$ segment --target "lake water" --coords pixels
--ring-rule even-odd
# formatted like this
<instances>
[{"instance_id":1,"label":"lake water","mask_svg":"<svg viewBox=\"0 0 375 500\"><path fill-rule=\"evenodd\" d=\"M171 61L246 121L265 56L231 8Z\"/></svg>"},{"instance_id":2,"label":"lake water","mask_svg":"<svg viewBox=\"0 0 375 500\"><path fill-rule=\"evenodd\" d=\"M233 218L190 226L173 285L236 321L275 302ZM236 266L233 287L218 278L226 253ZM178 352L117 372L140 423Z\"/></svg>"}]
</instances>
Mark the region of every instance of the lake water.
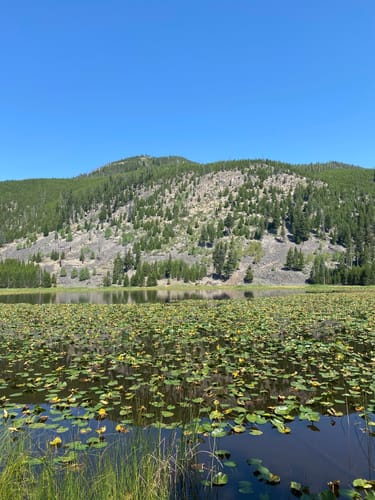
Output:
<instances>
[{"instance_id":1,"label":"lake water","mask_svg":"<svg viewBox=\"0 0 375 500\"><path fill-rule=\"evenodd\" d=\"M242 360L243 373L223 369L231 363L237 345L243 345L244 356L251 348L246 335L235 337L230 352L226 352L228 341L225 328L211 330L208 309L198 322L189 303L184 305L103 308L109 312L133 310L147 314L153 307L176 311L186 306L186 322L194 320L196 332L201 329L199 341L180 345L178 331L168 324L159 334L149 337L148 329L133 332L141 317L131 327L120 322L118 332L107 342L105 325L101 323L90 332L88 307L51 307L50 314L72 314L71 325L85 325L75 338L70 337L70 329L62 328L64 316L52 318L47 327L40 327L39 307L3 307L4 311L27 309L25 328L21 328L12 314L0 318L13 329L16 337L22 330L30 342L21 357L22 346L5 327L3 345L7 346L0 358L0 396L15 425L18 418L31 419L26 425L38 437L40 432L39 413L48 417L50 440L56 436L57 425L67 429L60 432L64 443L74 440L83 425L91 430L81 440L95 437L98 428L104 425L108 428L104 438L110 445L118 439L128 439L128 434L120 435L115 430L116 422L128 419L141 429L152 429L154 420L168 423L169 414L184 426L201 417L200 411L219 394L224 412L227 405L235 410L223 436L213 437L211 429L200 431L196 459L197 465L204 464L204 472L198 473L188 496L178 498L238 500L251 494L254 498L285 499L294 498L290 491L290 480L309 485L311 493L326 490L328 481L340 480L343 488L350 488L353 479L360 477L375 479L375 441L374 384L373 371L364 375L364 366L373 358L372 344L361 344L365 337L360 337L357 344L351 339L364 331L360 327L353 335L335 322L319 321L317 332L323 340L304 330L307 345L316 346L306 350L304 359L292 337L282 349L267 357L267 342L274 340L267 326L263 335L258 325L255 332L258 344L248 361ZM229 290L120 290L57 292L1 295L0 302L11 304L82 304L165 303L195 299L224 301L230 299L250 299L263 296L305 293L305 289ZM271 420L260 423L245 419L243 432L231 431L243 413L252 416L263 409L272 413L274 407L281 407L290 394L295 395L298 404L292 421L286 421L291 433L280 432ZM334 407L335 413L321 415L318 421L299 418L299 404L313 398ZM229 475L228 485L207 490L202 484L212 467ZM330 361L336 358L338 370L348 353L350 359L358 359L358 372L348 371L345 379L334 375ZM271 472L280 476L281 484L271 485L260 478L256 468L250 463L252 459L260 460ZM305 373L306 388L289 387L292 374ZM361 398L355 399L362 377L372 378ZM97 403L103 399L110 418L98 419ZM216 302L210 309L235 308L235 303ZM229 456L219 462L214 453L217 449L228 450ZM270 374L256 387L257 376L265 371L268 365ZM281 329L280 344L288 329L279 318ZM133 338L123 348L120 335ZM60 332L54 343L49 338L56 328ZM238 491L245 482L249 491L248 495ZM209 342L213 332L223 342ZM227 400L223 397L229 385L233 386ZM362 321L366 311L362 309L357 321ZM174 432L165 428L161 434L167 436ZM134 359L122 360L130 353L134 353ZM372 323L365 323L369 337ZM192 365L186 363L187 354L191 355ZM179 362L187 371L183 377ZM211 373L210 378L204 378L205 370ZM84 419L77 418L82 414L92 415ZM319 371L313 357L319 358ZM256 302L245 304L246 310ZM348 404L351 397L358 403ZM231 322L242 316L233 315ZM324 340L329 331L333 336ZM116 351L115 341L122 350ZM96 334L96 330L102 330L102 336ZM74 317L80 312L79 321ZM358 407L354 413L351 406ZM334 345L338 350L329 350Z\"/></svg>"},{"instance_id":2,"label":"lake water","mask_svg":"<svg viewBox=\"0 0 375 500\"><path fill-rule=\"evenodd\" d=\"M138 304L147 303L164 303L181 301L186 300L219 300L242 299L250 299L258 297L287 295L294 294L305 293L305 289L291 289L287 288L283 289L259 289L239 290L231 289L225 290L221 289L189 290L127 290L122 289L114 291L99 290L77 291L56 291L25 293L18 293L0 294L0 303L11 304L23 303L36 304L83 304L87 303L96 304L119 304L134 303Z\"/></svg>"}]
</instances>

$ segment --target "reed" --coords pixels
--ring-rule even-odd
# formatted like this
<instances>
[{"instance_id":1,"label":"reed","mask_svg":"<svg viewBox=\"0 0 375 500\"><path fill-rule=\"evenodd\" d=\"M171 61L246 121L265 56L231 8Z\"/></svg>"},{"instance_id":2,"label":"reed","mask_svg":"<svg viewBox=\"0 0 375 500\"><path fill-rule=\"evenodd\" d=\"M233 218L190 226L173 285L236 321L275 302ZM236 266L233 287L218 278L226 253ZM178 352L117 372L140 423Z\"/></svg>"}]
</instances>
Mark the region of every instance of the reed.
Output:
<instances>
[{"instance_id":1,"label":"reed","mask_svg":"<svg viewBox=\"0 0 375 500\"><path fill-rule=\"evenodd\" d=\"M36 448L35 444L27 434L13 438L5 428L0 434L0 498L11 498L15 500L76 500L80 498L102 500L144 500L180 498L187 486L186 472L190 469L190 462L194 460L194 448L181 435L171 434L166 437L159 433L136 430L124 439L116 440L103 451L77 453L74 459L64 464L56 462L56 453L52 450L48 450L41 455Z\"/></svg>"}]
</instances>

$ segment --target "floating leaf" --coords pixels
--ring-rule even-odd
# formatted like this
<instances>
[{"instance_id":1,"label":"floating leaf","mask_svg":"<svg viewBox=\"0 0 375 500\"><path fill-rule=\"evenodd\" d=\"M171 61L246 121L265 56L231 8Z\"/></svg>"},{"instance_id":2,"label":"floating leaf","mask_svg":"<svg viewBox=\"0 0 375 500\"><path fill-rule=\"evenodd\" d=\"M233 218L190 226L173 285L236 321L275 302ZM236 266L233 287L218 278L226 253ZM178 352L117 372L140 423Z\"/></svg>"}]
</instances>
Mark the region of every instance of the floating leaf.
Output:
<instances>
[{"instance_id":1,"label":"floating leaf","mask_svg":"<svg viewBox=\"0 0 375 500\"><path fill-rule=\"evenodd\" d=\"M68 431L69 431L69 427L66 427L60 426L56 428L56 432L59 433L64 433Z\"/></svg>"},{"instance_id":2,"label":"floating leaf","mask_svg":"<svg viewBox=\"0 0 375 500\"><path fill-rule=\"evenodd\" d=\"M240 433L244 433L246 430L245 426L241 425L236 425L232 427L232 432L239 434Z\"/></svg>"},{"instance_id":3,"label":"floating leaf","mask_svg":"<svg viewBox=\"0 0 375 500\"><path fill-rule=\"evenodd\" d=\"M250 458L252 459L247 459L246 462L250 465L257 467L261 465L263 461L261 459L255 458Z\"/></svg>"},{"instance_id":4,"label":"floating leaf","mask_svg":"<svg viewBox=\"0 0 375 500\"><path fill-rule=\"evenodd\" d=\"M372 489L374 486L375 488L375 481L363 479L362 478L358 478L352 481L354 482L352 483L355 488Z\"/></svg>"},{"instance_id":5,"label":"floating leaf","mask_svg":"<svg viewBox=\"0 0 375 500\"><path fill-rule=\"evenodd\" d=\"M229 450L221 449L219 450L217 450L214 452L216 456L220 458L224 458L229 459L231 455L231 452Z\"/></svg>"},{"instance_id":6,"label":"floating leaf","mask_svg":"<svg viewBox=\"0 0 375 500\"><path fill-rule=\"evenodd\" d=\"M214 428L211 433L212 437L217 438L223 437L227 435L228 433L225 429L219 428Z\"/></svg>"},{"instance_id":7,"label":"floating leaf","mask_svg":"<svg viewBox=\"0 0 375 500\"><path fill-rule=\"evenodd\" d=\"M252 429L249 431L249 435L250 434L254 436L259 436L263 434L263 431L262 431L258 429Z\"/></svg>"},{"instance_id":8,"label":"floating leaf","mask_svg":"<svg viewBox=\"0 0 375 500\"><path fill-rule=\"evenodd\" d=\"M223 462L223 465L227 467L232 468L237 467L238 464L234 461L227 460Z\"/></svg>"},{"instance_id":9,"label":"floating leaf","mask_svg":"<svg viewBox=\"0 0 375 500\"><path fill-rule=\"evenodd\" d=\"M301 494L303 493L303 488L301 484L297 482L293 481L291 481L290 484L290 489Z\"/></svg>"},{"instance_id":10,"label":"floating leaf","mask_svg":"<svg viewBox=\"0 0 375 500\"><path fill-rule=\"evenodd\" d=\"M254 492L253 487L251 482L247 481L239 481L239 493L244 494L251 494Z\"/></svg>"},{"instance_id":11,"label":"floating leaf","mask_svg":"<svg viewBox=\"0 0 375 500\"><path fill-rule=\"evenodd\" d=\"M213 476L212 480L212 484L215 486L222 486L227 484L228 482L228 475L220 471Z\"/></svg>"},{"instance_id":12,"label":"floating leaf","mask_svg":"<svg viewBox=\"0 0 375 500\"><path fill-rule=\"evenodd\" d=\"M172 417L174 414L173 412L166 410L162 410L161 413L162 416L166 418Z\"/></svg>"},{"instance_id":13,"label":"floating leaf","mask_svg":"<svg viewBox=\"0 0 375 500\"><path fill-rule=\"evenodd\" d=\"M87 449L89 447L84 443L83 443L80 441L74 441L72 442L66 443L64 446L68 449L78 451L83 451Z\"/></svg>"}]
</instances>

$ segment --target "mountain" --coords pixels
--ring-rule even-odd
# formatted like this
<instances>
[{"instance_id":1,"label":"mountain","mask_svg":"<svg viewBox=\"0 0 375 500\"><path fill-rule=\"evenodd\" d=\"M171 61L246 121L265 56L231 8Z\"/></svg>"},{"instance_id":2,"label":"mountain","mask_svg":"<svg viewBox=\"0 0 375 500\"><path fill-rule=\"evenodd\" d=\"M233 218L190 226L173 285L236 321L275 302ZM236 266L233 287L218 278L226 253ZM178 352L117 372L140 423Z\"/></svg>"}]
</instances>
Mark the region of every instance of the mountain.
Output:
<instances>
[{"instance_id":1,"label":"mountain","mask_svg":"<svg viewBox=\"0 0 375 500\"><path fill-rule=\"evenodd\" d=\"M70 179L35 179L0 182L0 257L6 278L0 276L0 286L11 285L9 259L39 264L40 269L54 276L58 285L65 286L83 285L94 286L113 283L139 285L161 283L179 279L190 282L239 284L245 281L264 284L298 284L306 282L375 283L375 179L373 170L335 162L304 165L294 165L268 160L238 160L202 164L175 156L157 158L144 155L120 160L106 165L89 173Z\"/></svg>"}]
</instances>

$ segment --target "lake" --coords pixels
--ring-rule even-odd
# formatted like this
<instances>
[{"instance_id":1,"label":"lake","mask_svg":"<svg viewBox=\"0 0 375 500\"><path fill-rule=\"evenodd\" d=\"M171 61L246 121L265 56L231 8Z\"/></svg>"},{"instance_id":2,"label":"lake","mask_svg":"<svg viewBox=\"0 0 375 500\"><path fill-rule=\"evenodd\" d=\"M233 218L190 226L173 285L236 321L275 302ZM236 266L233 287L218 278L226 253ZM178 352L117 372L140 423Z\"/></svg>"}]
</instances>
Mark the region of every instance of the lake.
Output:
<instances>
[{"instance_id":1,"label":"lake","mask_svg":"<svg viewBox=\"0 0 375 500\"><path fill-rule=\"evenodd\" d=\"M0 305L0 415L3 428L34 435L40 451L44 443L60 437L63 445L54 452L61 460L70 459L72 450L76 461L85 450L99 453L120 440L126 444L137 428L168 440L173 433L187 437L194 447L193 459L187 470L191 480L187 498L239 499L252 494L257 498L286 499L292 497L290 483L306 485L315 493L325 490L328 482L340 480L342 489L349 489L356 478L375 479L375 294L369 291L334 294L294 294L247 299L230 300L221 289L214 300L192 300L192 296L167 294L157 300L153 290L141 292L143 302L151 291L152 303L117 303L128 295L122 290L106 297L110 304L42 303L39 307L24 303ZM224 486L209 483L219 473ZM118 425L130 432L116 431ZM80 298L82 291L71 297Z\"/></svg>"},{"instance_id":2,"label":"lake","mask_svg":"<svg viewBox=\"0 0 375 500\"><path fill-rule=\"evenodd\" d=\"M149 303L161 303L176 302L186 300L222 300L251 299L256 297L277 296L305 293L305 289L292 288L258 289L254 288L249 290L223 289L182 290L176 289L167 290L163 289L157 290L139 290L123 289L112 291L101 290L75 291L49 291L24 293L20 292L14 293L4 293L0 294L0 303L9 304L25 303L34 304L118 304L134 303L136 304Z\"/></svg>"}]
</instances>

